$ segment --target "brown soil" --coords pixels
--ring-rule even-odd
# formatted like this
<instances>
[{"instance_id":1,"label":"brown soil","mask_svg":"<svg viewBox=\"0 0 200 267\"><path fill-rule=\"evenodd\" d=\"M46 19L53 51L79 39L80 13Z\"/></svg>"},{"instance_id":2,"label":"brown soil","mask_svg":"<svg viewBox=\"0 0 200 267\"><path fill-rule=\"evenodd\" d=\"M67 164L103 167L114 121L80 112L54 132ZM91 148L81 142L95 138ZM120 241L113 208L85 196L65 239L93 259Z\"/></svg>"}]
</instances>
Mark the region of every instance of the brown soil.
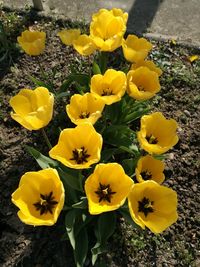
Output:
<instances>
[{"instance_id":1,"label":"brown soil","mask_svg":"<svg viewBox=\"0 0 200 267\"><path fill-rule=\"evenodd\" d=\"M167 178L165 184L177 191L179 202L178 210L179 216L178 221L161 235L153 235L147 230L133 229L121 219L116 232L108 244L108 253L101 259L107 262L107 266L119 267L128 266L164 266L200 266L200 213L199 209L200 199L199 191L200 141L200 94L199 81L200 65L198 61L192 65L185 59L187 55L199 52L177 46L173 47L165 43L154 43L153 59L163 68L164 73L161 79L162 91L153 101L154 109L163 112L167 117L177 119L179 126L179 133L180 141L166 156L166 168L165 173ZM20 177L26 172L40 169L25 149L26 144L39 148L44 153L48 152L43 147L40 141L40 133L27 131L10 118L9 98L14 95L22 88L33 88L34 84L30 82L29 74L40 79L39 68L36 60L22 53L10 69L2 74L0 97L1 112L0 117L0 158L1 162L0 197L0 252L0 266L48 267L52 266L61 267L66 266L70 267L74 266L73 259L73 253L69 244L65 239L65 230L61 223L63 219L62 215L54 227L31 227L20 222L17 216L17 209L11 202L11 194L16 190ZM33 18L26 24L32 24L34 28L43 29L47 32L47 46L45 52L40 58L44 69L48 72L54 67L58 69L53 83L56 90L67 75L71 64L81 71L85 70L85 63L81 63L83 58L77 55L71 48L67 48L61 44L56 34L61 27L59 23L46 19ZM47 130L53 143L57 141L58 131L52 132L52 128L48 125ZM62 117L63 129L66 125L67 121ZM85 266L90 266L89 259ZM116 61L119 54L116 54Z\"/></svg>"}]
</instances>

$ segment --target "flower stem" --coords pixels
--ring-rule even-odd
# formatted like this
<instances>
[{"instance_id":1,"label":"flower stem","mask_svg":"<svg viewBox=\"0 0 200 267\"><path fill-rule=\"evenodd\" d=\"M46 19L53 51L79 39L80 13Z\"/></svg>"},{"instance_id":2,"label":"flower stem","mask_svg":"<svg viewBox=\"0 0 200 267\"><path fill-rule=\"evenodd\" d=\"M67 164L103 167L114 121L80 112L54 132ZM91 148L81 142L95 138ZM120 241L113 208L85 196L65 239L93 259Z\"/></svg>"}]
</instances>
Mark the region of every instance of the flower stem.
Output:
<instances>
[{"instance_id":1,"label":"flower stem","mask_svg":"<svg viewBox=\"0 0 200 267\"><path fill-rule=\"evenodd\" d=\"M42 134L49 149L52 149L52 146L46 133L44 129L44 128L41 129L42 133Z\"/></svg>"}]
</instances>

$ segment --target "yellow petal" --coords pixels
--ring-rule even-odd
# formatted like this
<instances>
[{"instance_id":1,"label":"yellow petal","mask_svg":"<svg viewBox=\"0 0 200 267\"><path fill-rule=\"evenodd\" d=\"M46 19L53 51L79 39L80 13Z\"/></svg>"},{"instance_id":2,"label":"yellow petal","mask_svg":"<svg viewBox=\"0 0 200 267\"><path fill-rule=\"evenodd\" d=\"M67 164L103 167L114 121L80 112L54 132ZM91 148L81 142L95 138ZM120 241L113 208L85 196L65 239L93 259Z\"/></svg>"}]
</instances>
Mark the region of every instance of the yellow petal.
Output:
<instances>
[{"instance_id":1,"label":"yellow petal","mask_svg":"<svg viewBox=\"0 0 200 267\"><path fill-rule=\"evenodd\" d=\"M70 30L65 29L59 32L58 33L57 35L59 36L62 42L66 45L72 45L75 40L79 37L81 33L80 29L68 29Z\"/></svg>"}]
</instances>

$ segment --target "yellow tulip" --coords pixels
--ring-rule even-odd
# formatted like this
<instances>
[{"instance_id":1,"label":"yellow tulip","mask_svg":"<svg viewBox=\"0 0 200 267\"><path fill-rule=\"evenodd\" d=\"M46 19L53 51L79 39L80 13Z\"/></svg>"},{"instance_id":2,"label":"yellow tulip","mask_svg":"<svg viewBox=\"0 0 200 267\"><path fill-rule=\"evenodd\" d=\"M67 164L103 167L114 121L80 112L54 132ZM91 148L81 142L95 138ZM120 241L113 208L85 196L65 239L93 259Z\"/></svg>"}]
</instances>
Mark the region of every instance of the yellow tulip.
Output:
<instances>
[{"instance_id":1,"label":"yellow tulip","mask_svg":"<svg viewBox=\"0 0 200 267\"><path fill-rule=\"evenodd\" d=\"M146 38L138 38L137 36L133 35L128 35L127 40L123 39L122 43L122 47L124 55L127 61L133 62L137 62L145 59L152 48L152 44L145 39Z\"/></svg>"},{"instance_id":2,"label":"yellow tulip","mask_svg":"<svg viewBox=\"0 0 200 267\"><path fill-rule=\"evenodd\" d=\"M69 117L72 122L77 125L87 122L94 124L101 116L105 105L103 101L101 99L97 99L94 95L90 93L87 93L83 95L76 94L71 97L70 102L71 103L66 106L66 110Z\"/></svg>"},{"instance_id":3,"label":"yellow tulip","mask_svg":"<svg viewBox=\"0 0 200 267\"><path fill-rule=\"evenodd\" d=\"M64 129L60 134L59 140L57 145L52 148L49 152L50 157L59 161L66 166L70 168L78 169L82 169L89 168L92 164L96 163L100 160L100 156L102 147L103 140L101 135L97 133L93 126L89 123L85 123L77 126L73 128Z\"/></svg>"},{"instance_id":4,"label":"yellow tulip","mask_svg":"<svg viewBox=\"0 0 200 267\"><path fill-rule=\"evenodd\" d=\"M163 72L162 71L159 67L157 67L153 61L147 60L143 60L139 61L137 63L133 63L131 67L131 70L136 70L138 68L144 66L142 67L147 67L148 69L157 73L159 77L160 76L161 76Z\"/></svg>"},{"instance_id":5,"label":"yellow tulip","mask_svg":"<svg viewBox=\"0 0 200 267\"><path fill-rule=\"evenodd\" d=\"M105 9L100 9L98 13L95 13L92 17L92 21L90 25L90 35L99 50L104 51L113 51L117 48L121 46L123 36L126 30L126 24L128 16L128 14L127 13L123 13L122 10L118 9L107 10Z\"/></svg>"},{"instance_id":6,"label":"yellow tulip","mask_svg":"<svg viewBox=\"0 0 200 267\"><path fill-rule=\"evenodd\" d=\"M90 214L94 215L99 214L105 212L112 211L117 209L124 204L125 200L129 193L133 184L132 179L126 175L121 165L117 163L108 163L106 164L98 164L95 168L94 172L86 179L85 186L85 190L88 201L89 209Z\"/></svg>"},{"instance_id":7,"label":"yellow tulip","mask_svg":"<svg viewBox=\"0 0 200 267\"><path fill-rule=\"evenodd\" d=\"M178 141L179 140L177 135L176 132L178 126L176 121L173 119L167 119L159 112L157 112L150 115L146 115L142 116L141 121L141 125L140 130L137 134L138 139L141 147L146 151L151 154L161 154L166 152L174 146Z\"/></svg>"},{"instance_id":8,"label":"yellow tulip","mask_svg":"<svg viewBox=\"0 0 200 267\"><path fill-rule=\"evenodd\" d=\"M81 35L77 38L77 39L73 41L73 46L76 51L80 54L84 56L88 56L92 54L96 49L97 48L91 37L85 34Z\"/></svg>"},{"instance_id":9,"label":"yellow tulip","mask_svg":"<svg viewBox=\"0 0 200 267\"><path fill-rule=\"evenodd\" d=\"M133 98L137 100L146 100L152 98L156 93L160 91L160 85L158 75L156 72L150 70L146 67L140 67L135 70L130 70L127 75L127 85L128 85L127 89L127 93Z\"/></svg>"},{"instance_id":10,"label":"yellow tulip","mask_svg":"<svg viewBox=\"0 0 200 267\"><path fill-rule=\"evenodd\" d=\"M162 186L157 183L153 181L146 181L142 183L134 184L130 193L128 197L128 203L129 209L131 216L135 223L139 225L144 230L145 226L150 229L154 233L161 233L172 224L175 223L178 217L177 212L177 196L176 192L169 188Z\"/></svg>"},{"instance_id":11,"label":"yellow tulip","mask_svg":"<svg viewBox=\"0 0 200 267\"><path fill-rule=\"evenodd\" d=\"M164 170L164 164L162 161L158 160L153 157L149 155L147 155L145 156L140 158L138 162L137 161L137 166L135 171L136 175L136 178L138 182L143 182L147 180L152 180L160 184L164 181L165 177L163 172Z\"/></svg>"},{"instance_id":12,"label":"yellow tulip","mask_svg":"<svg viewBox=\"0 0 200 267\"><path fill-rule=\"evenodd\" d=\"M15 113L11 112L11 117L16 121L22 125L24 127L29 130L37 130L42 128L48 124L52 118L53 112L54 97L53 94L49 93L48 89L44 87L38 87L34 90L28 89L21 89L19 93L15 96L10 99L10 104L13 109Z\"/></svg>"},{"instance_id":13,"label":"yellow tulip","mask_svg":"<svg viewBox=\"0 0 200 267\"><path fill-rule=\"evenodd\" d=\"M19 208L18 215L21 221L27 224L35 226L39 226L43 225L50 226L55 224L61 211L63 207L64 203L65 194L63 185L56 170L51 168L35 172L28 172L24 174L21 178L18 189L12 194L12 202Z\"/></svg>"},{"instance_id":14,"label":"yellow tulip","mask_svg":"<svg viewBox=\"0 0 200 267\"><path fill-rule=\"evenodd\" d=\"M63 30L57 33L57 34L60 38L63 44L68 45L72 45L75 40L79 37L81 33L80 29L63 29Z\"/></svg>"},{"instance_id":15,"label":"yellow tulip","mask_svg":"<svg viewBox=\"0 0 200 267\"><path fill-rule=\"evenodd\" d=\"M39 55L43 52L45 48L45 44L46 34L45 32L24 30L26 31L22 32L21 36L18 37L17 40L20 45L25 52L26 53L31 56L35 56Z\"/></svg>"},{"instance_id":16,"label":"yellow tulip","mask_svg":"<svg viewBox=\"0 0 200 267\"><path fill-rule=\"evenodd\" d=\"M104 74L104 75L99 74L95 75L91 78L91 85L90 90L97 98L101 98L104 102L105 104L110 105L113 103L120 101L126 90L126 75L121 71L117 71L112 69L108 69Z\"/></svg>"}]
</instances>

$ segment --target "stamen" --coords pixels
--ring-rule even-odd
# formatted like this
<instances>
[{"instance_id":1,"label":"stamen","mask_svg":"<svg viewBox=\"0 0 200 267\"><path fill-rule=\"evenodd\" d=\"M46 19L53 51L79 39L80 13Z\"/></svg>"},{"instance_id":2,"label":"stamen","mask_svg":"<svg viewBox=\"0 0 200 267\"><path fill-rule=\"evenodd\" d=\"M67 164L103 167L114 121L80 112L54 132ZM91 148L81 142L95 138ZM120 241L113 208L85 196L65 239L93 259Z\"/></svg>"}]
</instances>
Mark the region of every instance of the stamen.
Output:
<instances>
[{"instance_id":1,"label":"stamen","mask_svg":"<svg viewBox=\"0 0 200 267\"><path fill-rule=\"evenodd\" d=\"M52 210L54 209L56 204L58 204L58 202L54 200L53 192L51 191L50 193L46 195L40 194L40 200L32 205L36 206L35 207L37 211L40 211L40 215L47 214L48 212L52 214L53 214Z\"/></svg>"},{"instance_id":2,"label":"stamen","mask_svg":"<svg viewBox=\"0 0 200 267\"><path fill-rule=\"evenodd\" d=\"M113 95L112 89L111 91L108 87L108 89L104 89L101 95L102 96L108 96Z\"/></svg>"},{"instance_id":3,"label":"stamen","mask_svg":"<svg viewBox=\"0 0 200 267\"><path fill-rule=\"evenodd\" d=\"M145 216L146 218L148 214L154 212L153 206L154 202L149 200L149 199L145 197L141 200L143 201L138 201L138 212L143 212Z\"/></svg>"},{"instance_id":4,"label":"stamen","mask_svg":"<svg viewBox=\"0 0 200 267\"><path fill-rule=\"evenodd\" d=\"M100 183L99 182L99 187L97 191L94 192L98 195L99 199L99 203L103 200L107 201L107 202L111 203L111 201L112 195L116 193L115 191L114 193L110 187L110 184L104 185Z\"/></svg>"},{"instance_id":5,"label":"stamen","mask_svg":"<svg viewBox=\"0 0 200 267\"><path fill-rule=\"evenodd\" d=\"M137 90L141 91L145 91L143 86L141 85L140 85L136 87L139 89Z\"/></svg>"},{"instance_id":6,"label":"stamen","mask_svg":"<svg viewBox=\"0 0 200 267\"><path fill-rule=\"evenodd\" d=\"M157 137L156 137L151 134L147 136L146 135L146 140L147 140L149 144L157 144L158 142L158 141Z\"/></svg>"},{"instance_id":7,"label":"stamen","mask_svg":"<svg viewBox=\"0 0 200 267\"><path fill-rule=\"evenodd\" d=\"M148 170L146 170L142 172L139 174L143 177L141 178L146 181L146 180L150 180L152 177L151 171L150 173Z\"/></svg>"},{"instance_id":8,"label":"stamen","mask_svg":"<svg viewBox=\"0 0 200 267\"><path fill-rule=\"evenodd\" d=\"M90 114L89 112L82 112L79 117L81 119L89 118Z\"/></svg>"},{"instance_id":9,"label":"stamen","mask_svg":"<svg viewBox=\"0 0 200 267\"><path fill-rule=\"evenodd\" d=\"M70 160L72 160L76 161L77 164L83 164L84 162L88 162L88 160L87 160L90 156L91 155L87 154L87 150L83 147L79 148L81 149L75 149L71 152L73 153L73 158L70 158Z\"/></svg>"}]
</instances>

